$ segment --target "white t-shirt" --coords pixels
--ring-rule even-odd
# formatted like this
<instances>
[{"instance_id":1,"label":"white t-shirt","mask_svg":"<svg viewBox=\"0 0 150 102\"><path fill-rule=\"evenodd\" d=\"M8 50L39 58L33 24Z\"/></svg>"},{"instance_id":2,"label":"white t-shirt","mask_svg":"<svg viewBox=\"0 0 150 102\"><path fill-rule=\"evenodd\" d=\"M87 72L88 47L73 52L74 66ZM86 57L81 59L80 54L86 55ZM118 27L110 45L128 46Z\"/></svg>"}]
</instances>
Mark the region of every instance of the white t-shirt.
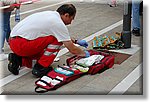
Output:
<instances>
[{"instance_id":1,"label":"white t-shirt","mask_svg":"<svg viewBox=\"0 0 150 102\"><path fill-rule=\"evenodd\" d=\"M41 12L33 14L27 17L21 21L13 28L11 33L10 36L10 37L19 36L29 40L33 40L40 37L44 37L47 36L52 35L58 39L56 40L60 41L58 42L71 40L68 30L66 26L63 22L58 12L56 11L43 11L45 12Z\"/></svg>"}]
</instances>

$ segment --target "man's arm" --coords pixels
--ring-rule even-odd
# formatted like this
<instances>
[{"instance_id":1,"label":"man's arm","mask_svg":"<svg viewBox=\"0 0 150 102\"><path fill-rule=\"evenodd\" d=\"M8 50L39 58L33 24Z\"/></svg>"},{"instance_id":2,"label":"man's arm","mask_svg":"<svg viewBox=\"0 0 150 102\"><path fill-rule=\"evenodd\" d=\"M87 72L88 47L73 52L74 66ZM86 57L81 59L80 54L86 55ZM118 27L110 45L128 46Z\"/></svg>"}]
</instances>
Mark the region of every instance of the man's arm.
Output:
<instances>
[{"instance_id":1,"label":"man's arm","mask_svg":"<svg viewBox=\"0 0 150 102\"><path fill-rule=\"evenodd\" d=\"M21 3L20 0L1 0L1 1L4 7L5 6L13 4L16 4L17 2L17 4Z\"/></svg>"},{"instance_id":2,"label":"man's arm","mask_svg":"<svg viewBox=\"0 0 150 102\"><path fill-rule=\"evenodd\" d=\"M85 57L86 55L86 53L81 49L73 44L74 43L70 40L71 41L63 41L63 43L65 46L69 51L71 53L75 55L81 56Z\"/></svg>"},{"instance_id":3,"label":"man's arm","mask_svg":"<svg viewBox=\"0 0 150 102\"><path fill-rule=\"evenodd\" d=\"M8 8L6 8L2 11L6 12L13 11L15 7L16 8L19 8L21 6L14 6L11 4L17 4L22 3L18 0L1 0L2 6L6 6L10 5L10 7Z\"/></svg>"}]
</instances>

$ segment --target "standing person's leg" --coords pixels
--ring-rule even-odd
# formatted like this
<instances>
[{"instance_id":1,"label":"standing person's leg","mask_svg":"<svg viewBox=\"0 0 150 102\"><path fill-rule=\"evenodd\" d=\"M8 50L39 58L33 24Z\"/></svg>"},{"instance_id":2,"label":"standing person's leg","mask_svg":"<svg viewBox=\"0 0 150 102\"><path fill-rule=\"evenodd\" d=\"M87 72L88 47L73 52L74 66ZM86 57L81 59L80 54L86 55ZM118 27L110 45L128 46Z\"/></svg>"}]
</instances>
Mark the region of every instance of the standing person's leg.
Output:
<instances>
[{"instance_id":1,"label":"standing person's leg","mask_svg":"<svg viewBox=\"0 0 150 102\"><path fill-rule=\"evenodd\" d=\"M3 44L5 41L6 38L7 43L10 35L11 30L10 25L10 18L11 12L4 12L3 19L3 26L4 24L3 28L4 26L3 35L4 35L3 38Z\"/></svg>"},{"instance_id":2,"label":"standing person's leg","mask_svg":"<svg viewBox=\"0 0 150 102\"><path fill-rule=\"evenodd\" d=\"M110 7L116 7L117 5L117 1L115 0L109 0L108 3Z\"/></svg>"},{"instance_id":3,"label":"standing person's leg","mask_svg":"<svg viewBox=\"0 0 150 102\"><path fill-rule=\"evenodd\" d=\"M6 35L6 40L8 43L10 35L11 32L10 21L11 12L9 12L8 17L8 27Z\"/></svg>"},{"instance_id":4,"label":"standing person's leg","mask_svg":"<svg viewBox=\"0 0 150 102\"><path fill-rule=\"evenodd\" d=\"M140 34L140 18L139 13L140 1L136 1L132 0L132 33L137 36L141 35Z\"/></svg>"},{"instance_id":5,"label":"standing person's leg","mask_svg":"<svg viewBox=\"0 0 150 102\"><path fill-rule=\"evenodd\" d=\"M0 20L2 20L0 26L1 31L0 34L0 60L8 59L7 58L7 54L4 53L4 45L7 33L9 32L10 34L10 25L9 27L10 20L9 22L11 12L1 12L1 19Z\"/></svg>"},{"instance_id":6,"label":"standing person's leg","mask_svg":"<svg viewBox=\"0 0 150 102\"><path fill-rule=\"evenodd\" d=\"M2 20L2 24L1 22L0 27L1 28L0 31L1 29L0 36L0 54L3 53L4 41L5 41L4 28L4 14L2 12L0 16L1 16L1 19L0 20Z\"/></svg>"},{"instance_id":7,"label":"standing person's leg","mask_svg":"<svg viewBox=\"0 0 150 102\"><path fill-rule=\"evenodd\" d=\"M2 52L2 34L3 36L2 31L3 28L2 23L0 25L0 55ZM2 21L2 12L0 12L0 21L1 23Z\"/></svg>"},{"instance_id":8,"label":"standing person's leg","mask_svg":"<svg viewBox=\"0 0 150 102\"><path fill-rule=\"evenodd\" d=\"M3 12L2 19L3 23L2 24L2 29L1 42L0 46L1 52L3 50L5 41L5 37L7 32L8 23L7 18L8 12Z\"/></svg>"}]
</instances>

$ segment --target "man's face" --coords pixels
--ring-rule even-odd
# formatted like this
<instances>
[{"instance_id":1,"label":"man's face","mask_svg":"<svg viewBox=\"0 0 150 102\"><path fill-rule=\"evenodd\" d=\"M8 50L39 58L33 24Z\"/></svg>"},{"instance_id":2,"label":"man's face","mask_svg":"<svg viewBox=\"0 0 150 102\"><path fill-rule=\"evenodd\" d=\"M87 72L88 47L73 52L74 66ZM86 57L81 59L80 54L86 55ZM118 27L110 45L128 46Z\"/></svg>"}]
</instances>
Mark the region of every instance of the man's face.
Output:
<instances>
[{"instance_id":1,"label":"man's face","mask_svg":"<svg viewBox=\"0 0 150 102\"><path fill-rule=\"evenodd\" d=\"M73 19L74 21L75 15L71 16L67 13L63 15L61 15L61 17L65 25L67 25L71 24L71 23Z\"/></svg>"}]
</instances>

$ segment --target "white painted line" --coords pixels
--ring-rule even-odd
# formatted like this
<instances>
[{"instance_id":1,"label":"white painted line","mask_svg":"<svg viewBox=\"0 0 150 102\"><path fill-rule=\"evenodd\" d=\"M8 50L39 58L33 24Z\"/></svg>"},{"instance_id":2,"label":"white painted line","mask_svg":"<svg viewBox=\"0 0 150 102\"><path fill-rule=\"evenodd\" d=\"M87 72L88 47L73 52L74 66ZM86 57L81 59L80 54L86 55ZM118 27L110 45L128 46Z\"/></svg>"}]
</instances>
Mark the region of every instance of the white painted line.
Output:
<instances>
[{"instance_id":1,"label":"white painted line","mask_svg":"<svg viewBox=\"0 0 150 102\"><path fill-rule=\"evenodd\" d=\"M138 79L139 79L139 77L143 74L142 69L142 64L141 64L137 66L130 74L117 85L107 94L110 95L116 95L114 94L118 95L116 94L120 95L126 92L131 85Z\"/></svg>"},{"instance_id":2,"label":"white painted line","mask_svg":"<svg viewBox=\"0 0 150 102\"><path fill-rule=\"evenodd\" d=\"M117 22L99 31L94 34L92 34L92 35L85 38L83 39L87 41L88 41L92 40L95 36L99 36L117 27L121 25L122 23L123 25L123 20L121 20Z\"/></svg>"},{"instance_id":3,"label":"white painted line","mask_svg":"<svg viewBox=\"0 0 150 102\"><path fill-rule=\"evenodd\" d=\"M97 32L94 34L93 34L90 36L86 38L83 39L87 41L87 42L91 40L96 36L102 35L102 34L107 32L115 28L123 23L123 20L119 21L118 22L107 27L103 29L98 32ZM16 79L24 75L23 72L22 73L22 74L17 75L19 76L10 75L0 80L1 83L3 83L0 87L1 87ZM68 49L66 48L64 48L60 50L57 56L58 57L59 57L67 53L68 51ZM22 71L23 70L24 71L27 73L24 74L28 73L28 70L27 69L22 69L22 70L19 71ZM26 71L27 70L27 72Z\"/></svg>"},{"instance_id":4,"label":"white painted line","mask_svg":"<svg viewBox=\"0 0 150 102\"><path fill-rule=\"evenodd\" d=\"M20 15L21 15L33 12L44 9L50 7L54 6L68 2L69 2L69 0L65 0L65 1L53 4L48 5L43 7L31 10L20 13ZM10 16L13 17L16 15L14 14L12 15Z\"/></svg>"},{"instance_id":5,"label":"white painted line","mask_svg":"<svg viewBox=\"0 0 150 102\"><path fill-rule=\"evenodd\" d=\"M27 73L28 73L32 70L30 69L25 67L21 70L20 71L19 75L12 75L12 74L0 80L0 87L1 87L14 80L26 74Z\"/></svg>"}]
</instances>

